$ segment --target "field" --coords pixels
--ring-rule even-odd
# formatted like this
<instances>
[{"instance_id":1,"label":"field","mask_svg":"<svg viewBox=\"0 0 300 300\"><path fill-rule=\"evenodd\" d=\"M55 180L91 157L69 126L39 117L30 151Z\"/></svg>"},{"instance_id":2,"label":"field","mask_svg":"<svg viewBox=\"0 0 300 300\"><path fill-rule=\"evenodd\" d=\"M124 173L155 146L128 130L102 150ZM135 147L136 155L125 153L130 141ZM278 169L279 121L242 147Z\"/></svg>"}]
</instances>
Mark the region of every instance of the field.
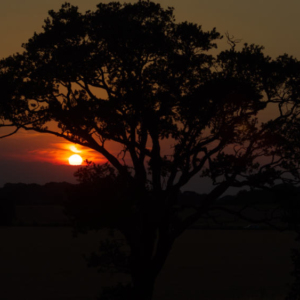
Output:
<instances>
[{"instance_id":1,"label":"field","mask_svg":"<svg viewBox=\"0 0 300 300\"><path fill-rule=\"evenodd\" d=\"M164 268L157 281L154 300L208 300L239 299L243 300L266 299L275 300L283 299L287 289L287 285L291 280L289 273L292 268L290 257L290 248L295 246L294 238L295 234L288 232L280 232L265 230L188 230L177 241ZM32 227L28 226L20 227L0 227L1 244L0 249L0 276L1 280L0 299L5 300L29 299L34 300L50 300L54 299L69 300L90 300L96 298L101 287L125 279L112 274L98 274L96 270L87 268L82 255L98 249L99 233L92 233L74 238L70 227Z\"/></svg>"}]
</instances>

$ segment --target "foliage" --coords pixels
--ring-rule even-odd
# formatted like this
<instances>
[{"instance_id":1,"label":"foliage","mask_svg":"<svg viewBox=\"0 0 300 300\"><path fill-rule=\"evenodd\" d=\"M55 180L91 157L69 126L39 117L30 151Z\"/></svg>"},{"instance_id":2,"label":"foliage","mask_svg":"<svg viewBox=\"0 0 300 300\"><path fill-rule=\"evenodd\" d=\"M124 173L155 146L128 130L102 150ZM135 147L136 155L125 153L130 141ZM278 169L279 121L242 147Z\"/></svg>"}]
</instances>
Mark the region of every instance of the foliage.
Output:
<instances>
[{"instance_id":1,"label":"foliage","mask_svg":"<svg viewBox=\"0 0 300 300\"><path fill-rule=\"evenodd\" d=\"M108 164L98 165L88 161L86 166L80 168L75 172L75 176L80 183L81 184L71 187L68 191L68 201L64 202L65 212L70 218L73 224L75 231L80 232L85 232L90 229L94 229L98 230L104 227L115 228L121 225L131 212L133 204L130 191L132 189L129 184L116 174L115 169Z\"/></svg>"},{"instance_id":2,"label":"foliage","mask_svg":"<svg viewBox=\"0 0 300 300\"><path fill-rule=\"evenodd\" d=\"M84 230L106 226L117 227L124 234L131 250L130 268L136 299L151 299L154 282L163 265L175 239L190 226L230 187L245 187L268 188L276 183L299 183L300 145L299 141L300 63L294 58L285 54L274 60L263 53L263 47L245 44L239 51L234 40L230 49L213 56L211 50L217 48L217 43L222 37L215 29L205 32L199 25L187 22L177 23L172 8L164 9L154 2L140 1L134 4L100 3L95 11L79 12L78 8L65 3L58 12L50 11L41 33L36 33L24 46L24 52L16 54L0 61L0 83L2 94L0 105L1 127L13 128L9 136L21 129L51 134L98 151L111 164L100 167L91 165L87 174L82 170L76 175L84 182L77 188L73 212ZM176 204L179 189L199 174L212 180L214 186L197 211L183 220L178 221ZM79 199L87 199L79 213ZM262 112L268 112L269 118L261 120ZM102 172L110 176L98 176Z\"/></svg>"},{"instance_id":3,"label":"foliage","mask_svg":"<svg viewBox=\"0 0 300 300\"><path fill-rule=\"evenodd\" d=\"M128 259L128 255L126 255L126 250L124 250L124 241L120 240L108 239L104 239L106 240L100 241L99 253L92 252L90 256L86 257L89 267L98 267L98 271L101 272L124 273L130 273Z\"/></svg>"}]
</instances>

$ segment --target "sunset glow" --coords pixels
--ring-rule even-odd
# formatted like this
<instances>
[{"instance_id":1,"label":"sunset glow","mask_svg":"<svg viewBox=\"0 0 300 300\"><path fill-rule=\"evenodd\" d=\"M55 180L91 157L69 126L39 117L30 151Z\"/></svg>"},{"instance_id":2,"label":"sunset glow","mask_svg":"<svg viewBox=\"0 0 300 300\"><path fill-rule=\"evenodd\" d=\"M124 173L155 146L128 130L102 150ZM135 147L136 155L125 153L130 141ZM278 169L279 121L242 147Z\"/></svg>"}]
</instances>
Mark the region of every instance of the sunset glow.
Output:
<instances>
[{"instance_id":1,"label":"sunset glow","mask_svg":"<svg viewBox=\"0 0 300 300\"><path fill-rule=\"evenodd\" d=\"M75 145L71 145L70 148L71 151L75 153L80 153L83 151L78 150Z\"/></svg>"},{"instance_id":2,"label":"sunset glow","mask_svg":"<svg viewBox=\"0 0 300 300\"><path fill-rule=\"evenodd\" d=\"M75 154L69 157L69 164L72 165L81 165L83 161L82 157L80 155L76 154Z\"/></svg>"}]
</instances>

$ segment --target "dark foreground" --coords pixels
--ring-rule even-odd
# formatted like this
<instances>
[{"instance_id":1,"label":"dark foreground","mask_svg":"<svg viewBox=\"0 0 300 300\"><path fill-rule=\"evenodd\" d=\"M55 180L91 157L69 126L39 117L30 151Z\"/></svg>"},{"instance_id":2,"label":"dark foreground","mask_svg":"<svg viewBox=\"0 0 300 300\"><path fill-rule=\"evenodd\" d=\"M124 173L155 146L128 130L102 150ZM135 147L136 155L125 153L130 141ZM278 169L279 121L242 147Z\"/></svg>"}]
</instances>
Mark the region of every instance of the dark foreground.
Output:
<instances>
[{"instance_id":1,"label":"dark foreground","mask_svg":"<svg viewBox=\"0 0 300 300\"><path fill-rule=\"evenodd\" d=\"M157 281L154 300L206 300L241 299L245 300L256 299L283 299L287 289L287 285L291 280L289 273L292 268L290 257L290 248L294 246L295 233L263 230L188 230L176 243L164 268ZM0 277L1 281L0 300L17 300L21 299L40 300L62 299L67 300L81 300L94 299L98 296L100 287L125 279L112 274L98 274L94 268L87 268L82 255L97 250L99 233L92 233L73 238L71 227L1 227L0 232Z\"/></svg>"}]
</instances>

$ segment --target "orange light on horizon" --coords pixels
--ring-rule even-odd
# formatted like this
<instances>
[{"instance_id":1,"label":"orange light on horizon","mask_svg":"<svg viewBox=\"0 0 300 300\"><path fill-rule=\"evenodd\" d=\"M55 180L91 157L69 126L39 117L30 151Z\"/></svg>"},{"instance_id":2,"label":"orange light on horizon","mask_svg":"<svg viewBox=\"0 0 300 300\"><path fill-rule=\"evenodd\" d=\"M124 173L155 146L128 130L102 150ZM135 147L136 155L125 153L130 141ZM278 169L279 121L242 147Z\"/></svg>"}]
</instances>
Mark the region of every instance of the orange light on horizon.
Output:
<instances>
[{"instance_id":1,"label":"orange light on horizon","mask_svg":"<svg viewBox=\"0 0 300 300\"><path fill-rule=\"evenodd\" d=\"M81 145L64 141L60 138L41 134L36 134L30 135L26 133L13 136L8 140L7 146L2 149L1 150L2 157L9 160L13 160L25 162L41 162L57 165L61 165L70 166L69 161L69 157L73 154L77 154L82 157L83 161L88 160L93 162L96 164L102 164L107 162L107 159L103 157L100 153L88 147L85 147ZM109 149L114 155L120 152L119 149L115 149L114 145Z\"/></svg>"},{"instance_id":2,"label":"orange light on horizon","mask_svg":"<svg viewBox=\"0 0 300 300\"><path fill-rule=\"evenodd\" d=\"M41 161L48 162L54 164L75 166L80 165L87 159L96 163L97 164L106 162L106 160L102 157L95 151L91 149L75 144L68 143L63 142L61 143L53 143L49 144L49 147L35 149L30 151L27 160ZM69 160L72 155L78 155L81 157L82 161L80 164L71 164Z\"/></svg>"}]
</instances>

